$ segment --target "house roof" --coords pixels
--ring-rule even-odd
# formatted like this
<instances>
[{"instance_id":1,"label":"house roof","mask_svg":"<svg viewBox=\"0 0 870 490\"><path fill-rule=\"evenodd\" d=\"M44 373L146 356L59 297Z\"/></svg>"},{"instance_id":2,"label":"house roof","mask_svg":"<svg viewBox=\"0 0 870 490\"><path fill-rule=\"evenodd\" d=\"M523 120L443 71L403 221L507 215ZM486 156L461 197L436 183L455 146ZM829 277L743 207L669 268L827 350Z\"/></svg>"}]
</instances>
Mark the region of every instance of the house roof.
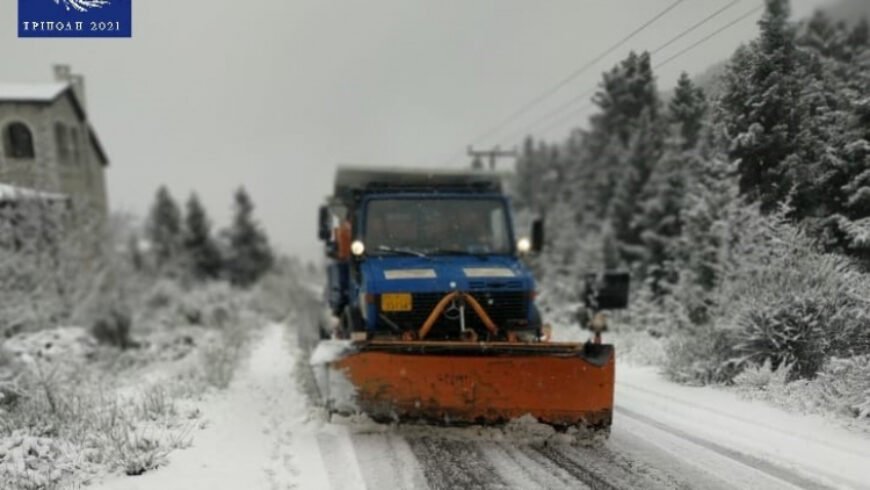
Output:
<instances>
[{"instance_id":1,"label":"house roof","mask_svg":"<svg viewBox=\"0 0 870 490\"><path fill-rule=\"evenodd\" d=\"M91 142L104 166L109 166L109 160L93 126L87 121L86 112L82 103L76 95L70 82L51 82L49 83L13 84L0 83L0 102L34 103L49 104L54 102L63 95L68 95L79 118L88 125Z\"/></svg>"},{"instance_id":2,"label":"house roof","mask_svg":"<svg viewBox=\"0 0 870 490\"><path fill-rule=\"evenodd\" d=\"M61 95L61 93L70 87L70 84L65 82L56 82L52 83L18 84L10 84L0 83L0 101L39 102L51 102Z\"/></svg>"}]
</instances>

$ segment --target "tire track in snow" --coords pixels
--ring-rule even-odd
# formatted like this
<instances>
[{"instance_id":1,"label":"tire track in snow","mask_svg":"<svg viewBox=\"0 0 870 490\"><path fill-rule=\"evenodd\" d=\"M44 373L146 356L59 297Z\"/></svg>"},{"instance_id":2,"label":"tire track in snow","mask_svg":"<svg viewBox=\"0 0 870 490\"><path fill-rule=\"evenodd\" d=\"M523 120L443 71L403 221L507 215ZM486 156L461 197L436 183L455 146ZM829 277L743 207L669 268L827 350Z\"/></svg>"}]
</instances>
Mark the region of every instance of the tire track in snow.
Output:
<instances>
[{"instance_id":1,"label":"tire track in snow","mask_svg":"<svg viewBox=\"0 0 870 490\"><path fill-rule=\"evenodd\" d=\"M359 465L367 486L371 488L386 488L406 490L424 490L429 488L422 469L411 450L407 441L400 436L388 433L384 434L354 434L352 439Z\"/></svg>"},{"instance_id":2,"label":"tire track in snow","mask_svg":"<svg viewBox=\"0 0 870 490\"><path fill-rule=\"evenodd\" d=\"M565 455L564 453L549 445L531 446L530 449L537 452L546 458L552 461L562 469L568 472L593 490L618 490L619 488L608 481L601 475L588 467L577 462Z\"/></svg>"},{"instance_id":3,"label":"tire track in snow","mask_svg":"<svg viewBox=\"0 0 870 490\"><path fill-rule=\"evenodd\" d=\"M678 480L673 476L645 462L640 461L618 451L614 451L609 443L590 446L580 446L561 444L550 445L549 448L566 458L574 464L582 467L606 481L612 486L620 488L635 488L688 489L693 487L689 484Z\"/></svg>"},{"instance_id":4,"label":"tire track in snow","mask_svg":"<svg viewBox=\"0 0 870 490\"><path fill-rule=\"evenodd\" d=\"M484 454L499 474L515 488L552 490L559 489L574 489L578 488L577 482L570 474L555 467L544 458L534 459L524 453L521 446L505 443L491 443L480 445Z\"/></svg>"},{"instance_id":5,"label":"tire track in snow","mask_svg":"<svg viewBox=\"0 0 870 490\"><path fill-rule=\"evenodd\" d=\"M531 446L524 446L516 450L522 455L517 458L518 462L524 460L529 462L537 471L546 472L549 476L548 480L555 480L558 486L548 487L546 488L564 488L569 489L584 488L590 488L583 481L566 469L562 467L555 461L542 454Z\"/></svg>"},{"instance_id":6,"label":"tire track in snow","mask_svg":"<svg viewBox=\"0 0 870 490\"><path fill-rule=\"evenodd\" d=\"M412 451L421 465L425 476L430 488L434 490L473 489L509 489L514 487L507 484L484 456L478 444L473 442L436 439L428 437L420 437L407 439Z\"/></svg>"},{"instance_id":7,"label":"tire track in snow","mask_svg":"<svg viewBox=\"0 0 870 490\"><path fill-rule=\"evenodd\" d=\"M695 454L694 458L685 462L697 462L702 452L710 453L732 467L731 477L741 476L749 479L746 484L758 485L757 481L766 480L769 486L775 482L784 487L810 489L824 489L831 488L808 479L786 469L765 461L733 450L710 441L705 440L666 425L650 418L618 406L614 412L634 423L652 428L654 432L663 433L684 448L697 448L692 454L684 449L679 452L686 455ZM658 444L670 444L665 438L658 437L650 440ZM733 466L748 468L752 471L733 472ZM761 477L753 477L752 472Z\"/></svg>"}]
</instances>

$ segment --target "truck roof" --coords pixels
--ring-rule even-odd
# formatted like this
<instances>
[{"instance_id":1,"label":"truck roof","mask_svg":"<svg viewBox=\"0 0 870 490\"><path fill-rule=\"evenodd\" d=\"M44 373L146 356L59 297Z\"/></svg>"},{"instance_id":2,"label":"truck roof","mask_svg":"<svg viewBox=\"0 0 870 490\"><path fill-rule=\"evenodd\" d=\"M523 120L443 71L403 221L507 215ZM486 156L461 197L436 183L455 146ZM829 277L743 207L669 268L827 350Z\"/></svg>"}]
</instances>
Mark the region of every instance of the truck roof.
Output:
<instances>
[{"instance_id":1,"label":"truck roof","mask_svg":"<svg viewBox=\"0 0 870 490\"><path fill-rule=\"evenodd\" d=\"M355 201L360 195L368 193L406 191L420 191L425 192L440 191L501 193L504 174L484 171L431 169L414 169L390 167L338 166L335 177L334 199L348 203Z\"/></svg>"}]
</instances>

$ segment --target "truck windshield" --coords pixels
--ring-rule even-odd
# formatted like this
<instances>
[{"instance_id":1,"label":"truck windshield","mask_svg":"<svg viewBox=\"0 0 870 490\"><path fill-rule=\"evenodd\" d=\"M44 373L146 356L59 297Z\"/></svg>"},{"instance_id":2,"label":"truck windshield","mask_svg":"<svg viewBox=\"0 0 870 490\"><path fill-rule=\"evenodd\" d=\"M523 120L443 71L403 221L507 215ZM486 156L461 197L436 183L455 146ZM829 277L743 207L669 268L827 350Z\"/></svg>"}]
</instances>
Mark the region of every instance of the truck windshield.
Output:
<instances>
[{"instance_id":1,"label":"truck windshield","mask_svg":"<svg viewBox=\"0 0 870 490\"><path fill-rule=\"evenodd\" d=\"M504 201L497 199L422 199L377 199L369 202L365 219L364 241L368 255L387 255L401 253L422 253L427 255L472 254L510 254L512 249Z\"/></svg>"}]
</instances>

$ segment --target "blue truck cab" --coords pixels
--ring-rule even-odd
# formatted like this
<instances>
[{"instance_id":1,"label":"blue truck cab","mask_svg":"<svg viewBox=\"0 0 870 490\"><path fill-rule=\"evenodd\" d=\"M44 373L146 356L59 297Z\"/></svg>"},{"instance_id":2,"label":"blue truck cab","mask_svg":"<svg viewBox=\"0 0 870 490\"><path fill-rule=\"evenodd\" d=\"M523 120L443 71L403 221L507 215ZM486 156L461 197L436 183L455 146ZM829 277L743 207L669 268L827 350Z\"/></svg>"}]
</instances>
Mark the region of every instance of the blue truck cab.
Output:
<instances>
[{"instance_id":1,"label":"blue truck cab","mask_svg":"<svg viewBox=\"0 0 870 490\"><path fill-rule=\"evenodd\" d=\"M321 327L321 335L357 339L415 339L423 324L427 325L427 340L456 340L461 339L502 340L509 335L530 341L541 336L541 317L534 303L536 283L521 256L539 250L543 240L541 222L534 223L532 239L516 238L509 199L502 191L502 177L495 173L398 170L342 167L336 173L334 193L320 210L318 232L328 256L326 302L335 322Z\"/></svg>"}]
</instances>

